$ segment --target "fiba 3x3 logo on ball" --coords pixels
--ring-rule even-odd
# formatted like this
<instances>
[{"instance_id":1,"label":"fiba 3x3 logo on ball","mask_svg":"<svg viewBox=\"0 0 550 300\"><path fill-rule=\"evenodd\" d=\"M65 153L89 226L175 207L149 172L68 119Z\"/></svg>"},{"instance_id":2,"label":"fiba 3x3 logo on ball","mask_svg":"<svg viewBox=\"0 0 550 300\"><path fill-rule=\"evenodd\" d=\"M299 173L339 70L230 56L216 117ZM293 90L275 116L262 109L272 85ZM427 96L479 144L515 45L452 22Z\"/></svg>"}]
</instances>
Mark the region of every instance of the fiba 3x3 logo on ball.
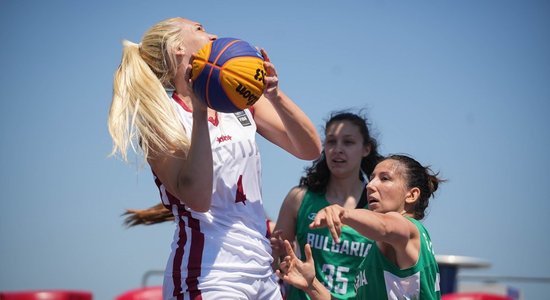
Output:
<instances>
[{"instance_id":1,"label":"fiba 3x3 logo on ball","mask_svg":"<svg viewBox=\"0 0 550 300\"><path fill-rule=\"evenodd\" d=\"M192 73L193 89L197 96L211 108L217 111L229 113L240 111L253 105L262 94L265 86L264 80L265 72L263 57L255 47L242 40L234 38L220 38L205 45L197 54L192 64Z\"/></svg>"}]
</instances>

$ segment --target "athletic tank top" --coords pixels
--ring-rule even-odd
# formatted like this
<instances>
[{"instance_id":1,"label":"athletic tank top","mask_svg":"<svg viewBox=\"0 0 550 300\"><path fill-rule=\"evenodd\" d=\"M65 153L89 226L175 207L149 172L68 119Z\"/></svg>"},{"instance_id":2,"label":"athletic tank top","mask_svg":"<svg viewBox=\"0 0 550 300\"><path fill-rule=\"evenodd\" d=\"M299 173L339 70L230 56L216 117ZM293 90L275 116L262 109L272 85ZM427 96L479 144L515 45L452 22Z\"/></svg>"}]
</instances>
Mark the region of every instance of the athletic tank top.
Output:
<instances>
[{"instance_id":1,"label":"athletic tank top","mask_svg":"<svg viewBox=\"0 0 550 300\"><path fill-rule=\"evenodd\" d=\"M417 263L413 266L409 268L401 270L392 262L386 259L375 243L360 267L355 280L355 286L357 290L357 299L385 299L398 300L407 299L424 300L441 299L441 295L439 287L439 271L428 232L420 222L412 218L407 217L410 221L414 223L419 230L421 243L419 258Z\"/></svg>"},{"instance_id":2,"label":"athletic tank top","mask_svg":"<svg viewBox=\"0 0 550 300\"><path fill-rule=\"evenodd\" d=\"M372 245L372 241L363 236L349 226L343 226L339 244L334 242L327 227L313 230L309 228L309 224L313 221L318 211L330 205L326 199L324 194L320 194L306 191L297 215L296 230L296 236L299 247L300 253L303 253L306 242L310 244L315 265L316 276L319 281L323 283L331 293L334 298L339 299L355 299L355 290L353 284L357 271L358 267ZM287 299L310 299L303 291L291 286L288 294Z\"/></svg>"},{"instance_id":3,"label":"athletic tank top","mask_svg":"<svg viewBox=\"0 0 550 300\"><path fill-rule=\"evenodd\" d=\"M174 295L187 291L198 291L215 282L218 277L245 277L265 278L272 275L271 264L272 260L270 244L267 238L266 219L261 196L261 178L260 155L255 139L256 135L256 125L249 109L235 113L217 113L216 118L210 118L208 123L213 157L213 185L211 206L208 212L197 212L184 205L174 196L167 191L159 179L154 177L159 190L162 202L176 217L176 228L171 247L172 251L166 267L165 276L171 276ZM191 140L192 120L192 112L175 93L172 97L187 135Z\"/></svg>"}]
</instances>

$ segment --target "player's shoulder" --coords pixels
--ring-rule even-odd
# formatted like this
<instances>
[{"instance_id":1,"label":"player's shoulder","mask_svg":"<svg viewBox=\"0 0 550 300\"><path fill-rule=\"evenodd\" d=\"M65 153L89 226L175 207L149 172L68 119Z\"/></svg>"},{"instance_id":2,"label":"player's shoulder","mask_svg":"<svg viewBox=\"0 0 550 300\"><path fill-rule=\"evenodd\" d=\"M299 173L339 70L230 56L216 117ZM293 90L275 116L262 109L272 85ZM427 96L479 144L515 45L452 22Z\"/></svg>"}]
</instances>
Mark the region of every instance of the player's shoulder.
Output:
<instances>
[{"instance_id":1,"label":"player's shoulder","mask_svg":"<svg viewBox=\"0 0 550 300\"><path fill-rule=\"evenodd\" d=\"M285 198L283 202L283 207L287 209L289 209L293 212L297 212L307 191L308 190L304 187L296 186L290 189Z\"/></svg>"},{"instance_id":2,"label":"player's shoulder","mask_svg":"<svg viewBox=\"0 0 550 300\"><path fill-rule=\"evenodd\" d=\"M293 186L289 191L287 195L287 198L290 198L294 200L295 201L301 201L304 197L308 190L306 187L302 186Z\"/></svg>"}]
</instances>

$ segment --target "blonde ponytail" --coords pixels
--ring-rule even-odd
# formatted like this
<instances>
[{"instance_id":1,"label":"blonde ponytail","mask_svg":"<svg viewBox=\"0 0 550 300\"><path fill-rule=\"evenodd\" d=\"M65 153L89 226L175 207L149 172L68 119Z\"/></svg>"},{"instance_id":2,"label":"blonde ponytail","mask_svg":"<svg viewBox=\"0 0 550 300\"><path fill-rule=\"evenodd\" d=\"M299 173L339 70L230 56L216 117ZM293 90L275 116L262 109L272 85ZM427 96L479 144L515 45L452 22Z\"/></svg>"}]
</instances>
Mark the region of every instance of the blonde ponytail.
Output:
<instances>
[{"instance_id":1,"label":"blonde ponytail","mask_svg":"<svg viewBox=\"0 0 550 300\"><path fill-rule=\"evenodd\" d=\"M111 155L119 154L123 160L127 161L128 147L138 154L140 148L145 159L156 153L167 153L172 154L176 151L182 151L186 152L189 147L189 141L185 134L174 106L166 91L175 73L174 57L168 49L178 42L177 37L180 29L174 19L169 19L158 24L149 30L144 37L143 42L147 41L146 47L127 41L123 42L123 51L122 60L114 76L112 104L109 111L108 124L109 131L113 141L113 147ZM151 49L161 50L151 54ZM165 67L160 71L158 65ZM170 29L167 34L166 26Z\"/></svg>"}]
</instances>

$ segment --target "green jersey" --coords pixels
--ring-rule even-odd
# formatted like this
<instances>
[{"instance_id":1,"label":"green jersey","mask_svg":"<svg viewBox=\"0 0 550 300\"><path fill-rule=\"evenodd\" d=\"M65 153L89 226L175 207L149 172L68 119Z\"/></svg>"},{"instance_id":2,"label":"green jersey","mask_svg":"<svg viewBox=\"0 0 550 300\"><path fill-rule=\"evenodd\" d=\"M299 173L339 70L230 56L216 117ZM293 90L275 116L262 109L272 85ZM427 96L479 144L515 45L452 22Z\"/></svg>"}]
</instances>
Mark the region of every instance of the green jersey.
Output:
<instances>
[{"instance_id":1,"label":"green jersey","mask_svg":"<svg viewBox=\"0 0 550 300\"><path fill-rule=\"evenodd\" d=\"M417 263L412 267L405 269L401 269L392 262L388 260L380 251L375 243L365 259L360 266L360 270L355 279L355 286L357 293L357 299L369 299L416 300L420 299L424 300L441 299L441 294L439 288L439 271L428 232L422 224L414 219L407 217L410 221L414 223L419 230L421 243L419 257Z\"/></svg>"},{"instance_id":2,"label":"green jersey","mask_svg":"<svg viewBox=\"0 0 550 300\"><path fill-rule=\"evenodd\" d=\"M318 211L330 205L323 194L319 194L308 191L305 194L297 215L296 232L296 236L299 247L300 253L304 252L305 243L310 244L315 265L316 276L319 281L323 283L331 293L334 298L339 299L355 299L355 290L353 283L357 273L358 267L365 257L373 245L373 242L360 234L352 228L348 226L343 226L339 244L334 242L327 227L313 230L309 228L309 224L313 221ZM290 300L299 299L309 299L309 297L302 291L291 286L286 299Z\"/></svg>"}]
</instances>

